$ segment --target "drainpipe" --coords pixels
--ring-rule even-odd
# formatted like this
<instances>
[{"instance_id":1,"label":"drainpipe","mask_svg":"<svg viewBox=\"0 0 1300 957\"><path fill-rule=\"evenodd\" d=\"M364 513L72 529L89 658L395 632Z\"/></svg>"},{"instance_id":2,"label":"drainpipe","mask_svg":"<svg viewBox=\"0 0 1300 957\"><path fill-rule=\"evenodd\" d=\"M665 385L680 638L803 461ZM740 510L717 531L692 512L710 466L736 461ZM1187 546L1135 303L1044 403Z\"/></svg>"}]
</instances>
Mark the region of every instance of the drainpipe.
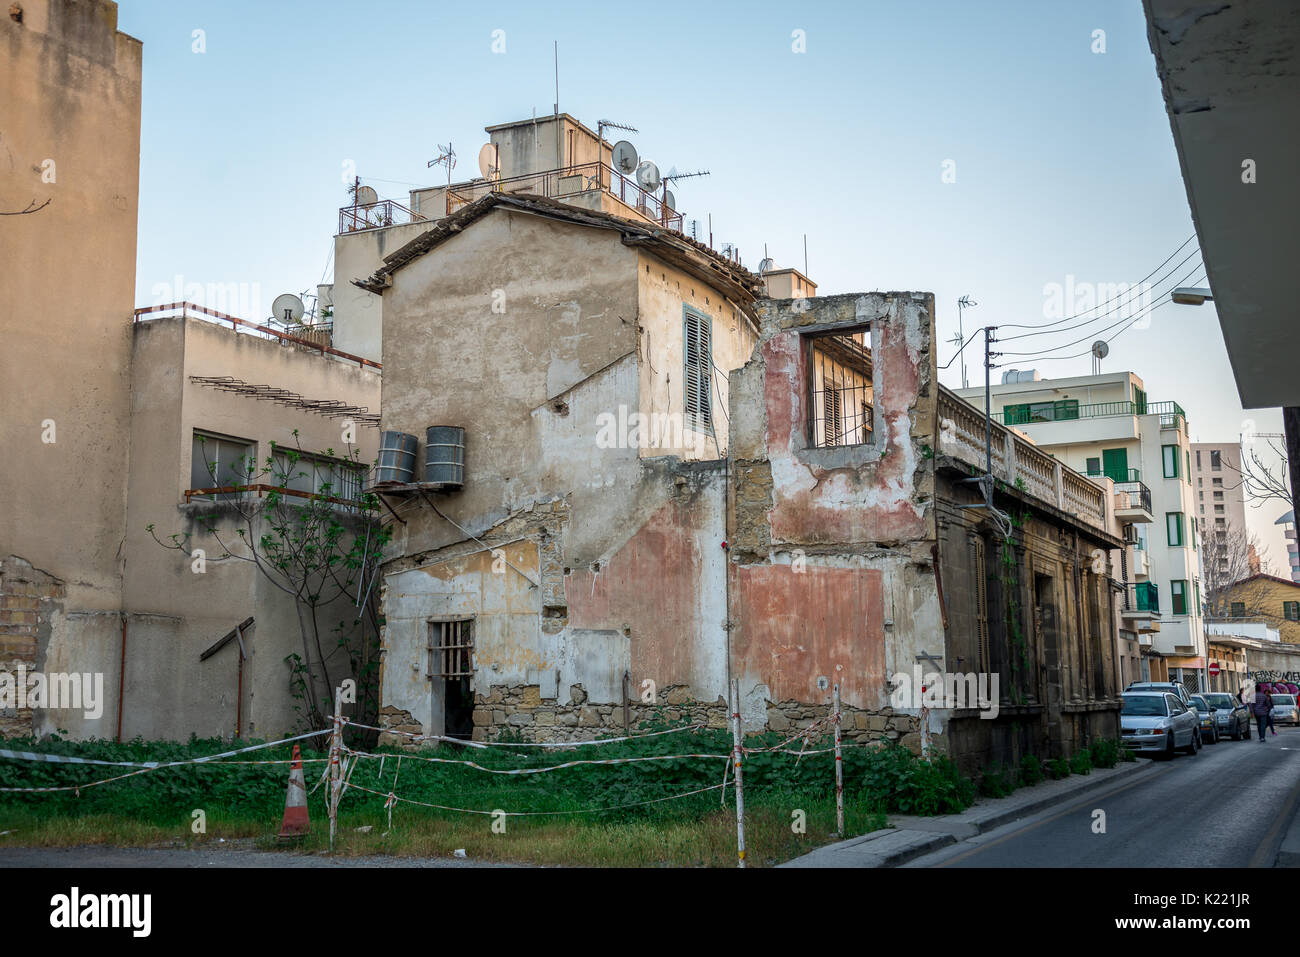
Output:
<instances>
[{"instance_id":1,"label":"drainpipe","mask_svg":"<svg viewBox=\"0 0 1300 957\"><path fill-rule=\"evenodd\" d=\"M127 629L127 616L121 615L121 627L122 631L119 680L119 688L117 718L116 742L120 743L122 739L124 687L126 663Z\"/></svg>"}]
</instances>

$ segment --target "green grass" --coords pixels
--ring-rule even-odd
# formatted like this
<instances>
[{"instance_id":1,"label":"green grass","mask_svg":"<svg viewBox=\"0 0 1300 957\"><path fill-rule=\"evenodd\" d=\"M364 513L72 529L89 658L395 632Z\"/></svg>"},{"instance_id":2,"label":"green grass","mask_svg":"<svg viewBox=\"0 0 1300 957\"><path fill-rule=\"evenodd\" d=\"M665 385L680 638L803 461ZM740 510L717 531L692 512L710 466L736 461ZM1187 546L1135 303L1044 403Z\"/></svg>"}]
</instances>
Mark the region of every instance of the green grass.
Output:
<instances>
[{"instance_id":1,"label":"green grass","mask_svg":"<svg viewBox=\"0 0 1300 957\"><path fill-rule=\"evenodd\" d=\"M685 731L638 741L561 751L522 748L466 749L442 747L402 756L399 774L397 752L359 760L341 808L336 853L346 855L447 856L461 847L474 859L556 865L629 866L734 866L737 860L733 791L729 786L724 807L719 790L632 808L627 806L720 784L725 760L682 759L562 769L539 775L496 775L460 765L429 763L415 757L468 760L497 769L549 766L579 759L727 753L731 738L723 731ZM186 845L242 839L275 850L288 776L288 765L225 765L210 763L154 771L75 792L0 795L0 845L51 846L102 844L117 846ZM749 754L745 766L747 859L751 866L780 863L836 839L833 755ZM884 786L867 786L868 770L921 764L896 748L845 750L846 837L885 827L885 811L899 809L899 797ZM214 739L187 742L13 742L16 747L118 761L174 760L231 750L232 744ZM0 761L0 786L84 785L131 769ZM408 800L483 811L582 812L506 817L504 834L493 831L493 817L398 803L393 810L391 832L383 798L391 789ZM329 850L324 786L308 796L313 831L294 846L311 853ZM924 781L939 801L959 789L947 767L930 772L927 766L901 775L908 780ZM292 749L281 746L245 756L252 760L284 759ZM206 814L206 834L190 830L195 809ZM305 777L313 789L325 765L308 764ZM775 734L748 738L751 747L777 742ZM802 812L802 829L794 829L796 811Z\"/></svg>"}]
</instances>

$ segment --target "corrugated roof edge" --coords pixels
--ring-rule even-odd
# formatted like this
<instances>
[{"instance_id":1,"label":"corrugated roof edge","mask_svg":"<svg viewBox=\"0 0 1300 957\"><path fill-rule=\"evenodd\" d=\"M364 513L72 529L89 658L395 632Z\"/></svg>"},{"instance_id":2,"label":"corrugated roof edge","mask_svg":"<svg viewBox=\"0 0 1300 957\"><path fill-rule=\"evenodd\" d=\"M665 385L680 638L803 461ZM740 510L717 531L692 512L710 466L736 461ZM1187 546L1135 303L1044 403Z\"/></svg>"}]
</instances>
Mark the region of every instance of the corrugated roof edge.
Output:
<instances>
[{"instance_id":1,"label":"corrugated roof edge","mask_svg":"<svg viewBox=\"0 0 1300 957\"><path fill-rule=\"evenodd\" d=\"M658 226L638 223L606 212L585 209L533 194L489 193L435 224L428 230L385 257L383 266L369 277L352 281L354 285L377 294L390 285L392 276L404 266L438 246L499 206L620 232L625 244L657 247L660 251L676 254L666 257L682 265L690 265L685 260L693 260L700 278L717 282L727 291L747 300L747 306L765 290L762 278L693 239Z\"/></svg>"}]
</instances>

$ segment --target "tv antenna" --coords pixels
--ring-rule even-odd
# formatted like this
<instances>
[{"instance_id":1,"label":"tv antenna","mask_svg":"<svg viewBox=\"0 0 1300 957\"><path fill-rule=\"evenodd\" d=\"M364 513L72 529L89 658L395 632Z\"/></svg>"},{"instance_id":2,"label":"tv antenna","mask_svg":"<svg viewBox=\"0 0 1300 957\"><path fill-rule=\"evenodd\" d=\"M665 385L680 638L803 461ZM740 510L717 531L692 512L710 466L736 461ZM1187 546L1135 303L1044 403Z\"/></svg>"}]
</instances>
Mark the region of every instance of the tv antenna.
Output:
<instances>
[{"instance_id":1,"label":"tv antenna","mask_svg":"<svg viewBox=\"0 0 1300 957\"><path fill-rule=\"evenodd\" d=\"M1109 348L1108 343L1104 340L1099 339L1094 342L1091 347L1091 352L1093 359L1093 375L1100 374L1101 368L1101 360L1107 357L1109 353Z\"/></svg>"},{"instance_id":2,"label":"tv antenna","mask_svg":"<svg viewBox=\"0 0 1300 957\"><path fill-rule=\"evenodd\" d=\"M299 323L304 315L304 303L299 296L289 293L279 295L273 302L272 311L275 319L287 326Z\"/></svg>"},{"instance_id":3,"label":"tv antenna","mask_svg":"<svg viewBox=\"0 0 1300 957\"><path fill-rule=\"evenodd\" d=\"M598 138L602 143L604 140L604 130L607 128L619 129L627 132L638 133L639 131L637 128L605 119L598 120Z\"/></svg>"},{"instance_id":4,"label":"tv antenna","mask_svg":"<svg viewBox=\"0 0 1300 957\"><path fill-rule=\"evenodd\" d=\"M967 294L962 296L957 302L959 313L959 333L955 340L959 349L959 353L962 357L962 387L967 389L968 385L964 355L964 347L965 343L962 316L964 308L974 307L979 304Z\"/></svg>"},{"instance_id":5,"label":"tv antenna","mask_svg":"<svg viewBox=\"0 0 1300 957\"><path fill-rule=\"evenodd\" d=\"M653 193L657 191L662 182L660 173L656 164L648 160L643 160L636 168L636 179L639 185L648 193Z\"/></svg>"},{"instance_id":6,"label":"tv antenna","mask_svg":"<svg viewBox=\"0 0 1300 957\"><path fill-rule=\"evenodd\" d=\"M478 166L481 174L485 180L496 183L500 178L499 151L497 144L489 142L480 149L478 156Z\"/></svg>"},{"instance_id":7,"label":"tv antenna","mask_svg":"<svg viewBox=\"0 0 1300 957\"><path fill-rule=\"evenodd\" d=\"M450 186L451 182L451 173L456 163L456 154L450 142L446 146L438 145L439 156L427 162L427 168L431 168L437 165L445 165L447 168L447 185Z\"/></svg>"},{"instance_id":8,"label":"tv antenna","mask_svg":"<svg viewBox=\"0 0 1300 957\"><path fill-rule=\"evenodd\" d=\"M710 171L704 170L681 173L677 171L674 166L663 178L665 182L672 182L683 179L711 175Z\"/></svg>"},{"instance_id":9,"label":"tv antenna","mask_svg":"<svg viewBox=\"0 0 1300 957\"><path fill-rule=\"evenodd\" d=\"M636 149L629 141L620 140L612 147L611 164L619 173L629 177L636 172L640 161Z\"/></svg>"}]
</instances>

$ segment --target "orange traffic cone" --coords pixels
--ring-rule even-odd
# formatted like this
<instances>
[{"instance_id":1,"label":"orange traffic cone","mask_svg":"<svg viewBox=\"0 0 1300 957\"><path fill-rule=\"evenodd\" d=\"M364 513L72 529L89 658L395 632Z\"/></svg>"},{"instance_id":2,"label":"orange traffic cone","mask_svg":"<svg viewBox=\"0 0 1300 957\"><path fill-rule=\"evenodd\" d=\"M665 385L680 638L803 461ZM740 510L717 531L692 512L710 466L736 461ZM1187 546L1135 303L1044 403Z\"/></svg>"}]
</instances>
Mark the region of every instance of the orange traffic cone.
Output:
<instances>
[{"instance_id":1,"label":"orange traffic cone","mask_svg":"<svg viewBox=\"0 0 1300 957\"><path fill-rule=\"evenodd\" d=\"M279 839L285 839L299 837L308 833L310 827L304 774L299 745L295 743L286 799L285 809Z\"/></svg>"}]
</instances>

